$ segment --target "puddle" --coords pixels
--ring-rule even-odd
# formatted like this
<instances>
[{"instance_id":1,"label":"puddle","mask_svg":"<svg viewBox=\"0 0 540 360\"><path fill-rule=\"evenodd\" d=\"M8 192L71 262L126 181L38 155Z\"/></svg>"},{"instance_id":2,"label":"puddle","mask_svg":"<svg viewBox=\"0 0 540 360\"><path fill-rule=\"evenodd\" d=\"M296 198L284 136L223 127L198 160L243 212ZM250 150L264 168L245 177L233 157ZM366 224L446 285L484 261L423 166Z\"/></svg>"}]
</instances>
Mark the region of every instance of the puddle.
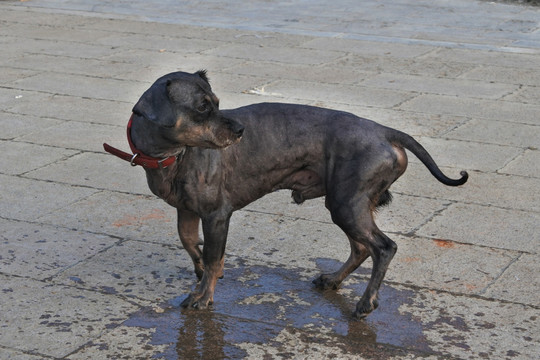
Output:
<instances>
[{"instance_id":1,"label":"puddle","mask_svg":"<svg viewBox=\"0 0 540 360\"><path fill-rule=\"evenodd\" d=\"M318 274L281 267L247 266L238 260L225 269L225 277L219 281L214 298L216 302L211 310L180 309L179 305L186 295L169 300L158 308L145 308L131 316L123 325L154 330L150 345L167 345L167 350L153 356L157 359L184 359L191 358L232 359L245 358L250 346L278 349L288 358L295 356L287 356L291 341L282 339L285 331L297 341L305 340L347 354L361 355L368 358L384 358L383 354L403 354L404 349L422 354L432 353L422 332L422 325L409 315L400 313L398 309L404 303L410 303L415 293L411 290L400 290L387 285L381 288L379 308L366 319L362 321L352 319L352 312L366 285L365 280L355 276L338 291L318 291L310 282ZM324 267L332 265L326 259Z\"/></svg>"}]
</instances>

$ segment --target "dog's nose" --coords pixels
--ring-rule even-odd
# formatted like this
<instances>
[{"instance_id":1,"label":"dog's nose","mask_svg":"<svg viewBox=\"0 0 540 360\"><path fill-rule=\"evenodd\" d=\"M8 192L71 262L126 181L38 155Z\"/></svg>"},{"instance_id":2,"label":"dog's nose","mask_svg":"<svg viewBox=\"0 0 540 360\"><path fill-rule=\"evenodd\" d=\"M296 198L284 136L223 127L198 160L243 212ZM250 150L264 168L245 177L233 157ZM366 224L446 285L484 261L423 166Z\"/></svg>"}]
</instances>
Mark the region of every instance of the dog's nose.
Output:
<instances>
[{"instance_id":1,"label":"dog's nose","mask_svg":"<svg viewBox=\"0 0 540 360\"><path fill-rule=\"evenodd\" d=\"M243 126L239 126L234 132L237 137L239 138L243 135L244 129L244 127Z\"/></svg>"},{"instance_id":2,"label":"dog's nose","mask_svg":"<svg viewBox=\"0 0 540 360\"><path fill-rule=\"evenodd\" d=\"M244 126L233 120L229 120L229 127L232 132L239 138L243 135L244 130Z\"/></svg>"},{"instance_id":3,"label":"dog's nose","mask_svg":"<svg viewBox=\"0 0 540 360\"><path fill-rule=\"evenodd\" d=\"M243 134L244 130L244 126L236 121L232 119L228 118L229 119L225 118L225 120L228 126L230 131L238 138L240 138Z\"/></svg>"}]
</instances>

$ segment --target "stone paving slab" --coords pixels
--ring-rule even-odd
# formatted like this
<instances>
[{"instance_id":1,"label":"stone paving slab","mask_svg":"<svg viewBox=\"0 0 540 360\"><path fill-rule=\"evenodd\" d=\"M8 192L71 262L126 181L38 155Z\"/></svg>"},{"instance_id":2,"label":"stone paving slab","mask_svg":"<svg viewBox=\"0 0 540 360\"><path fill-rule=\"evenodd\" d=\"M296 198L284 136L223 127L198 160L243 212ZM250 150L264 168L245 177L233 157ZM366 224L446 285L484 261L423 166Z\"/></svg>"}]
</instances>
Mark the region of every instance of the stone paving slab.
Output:
<instances>
[{"instance_id":1,"label":"stone paving slab","mask_svg":"<svg viewBox=\"0 0 540 360\"><path fill-rule=\"evenodd\" d=\"M108 248L99 255L79 264L74 265L55 278L53 282L69 285L76 285L80 288L114 294L119 294L135 302L139 299L147 300L151 303L159 303L166 299L170 299L182 294L188 293L195 281L195 277L192 269L191 260L182 255L184 251L178 246L170 244L156 244L148 242L126 241ZM143 306L149 303L143 300Z\"/></svg>"},{"instance_id":2,"label":"stone paving slab","mask_svg":"<svg viewBox=\"0 0 540 360\"><path fill-rule=\"evenodd\" d=\"M471 79L495 82L499 82L512 84L529 85L535 85L540 81L538 73L529 71L527 68L511 68L513 71L508 71L510 67L498 66L484 65L480 67L476 67L469 71L461 75L461 77Z\"/></svg>"},{"instance_id":3,"label":"stone paving slab","mask_svg":"<svg viewBox=\"0 0 540 360\"><path fill-rule=\"evenodd\" d=\"M128 101L136 97L136 92L141 93L146 86L138 83L134 83L124 80L101 78L80 75L45 73L14 81L13 86L21 89L42 92L50 92L62 95L73 95L81 97L123 101ZM97 88L103 89L98 93L94 90ZM127 91L123 89L127 89L125 88L134 90Z\"/></svg>"},{"instance_id":4,"label":"stone paving slab","mask_svg":"<svg viewBox=\"0 0 540 360\"><path fill-rule=\"evenodd\" d=\"M533 125L516 123L503 121L497 121L482 119L474 119L445 134L447 137L461 140L476 141L482 140L489 143L508 146L535 148L540 148L540 132L537 126Z\"/></svg>"},{"instance_id":5,"label":"stone paving slab","mask_svg":"<svg viewBox=\"0 0 540 360\"><path fill-rule=\"evenodd\" d=\"M414 97L409 92L383 89L362 88L362 87L350 85L342 85L338 87L334 85L321 84L317 84L305 81L281 80L273 83L265 87L265 91L278 98L285 98L302 100L307 101L329 101L337 104L354 102L361 105L387 108L391 108L401 103ZM299 93L294 90L303 87L305 90Z\"/></svg>"},{"instance_id":6,"label":"stone paving slab","mask_svg":"<svg viewBox=\"0 0 540 360\"><path fill-rule=\"evenodd\" d=\"M510 101L517 101L525 103L536 103L537 99L539 98L540 92L536 86L523 86L520 90L505 97L504 99Z\"/></svg>"},{"instance_id":7,"label":"stone paving slab","mask_svg":"<svg viewBox=\"0 0 540 360\"><path fill-rule=\"evenodd\" d=\"M124 179L123 177L126 173L126 169L117 167L118 163L118 159L112 157L107 154L101 154L85 152L56 162L47 166L42 166L35 170L26 173L25 177L45 180L53 182L85 186L97 189L144 194L146 195L151 194L146 182L146 178L143 170L139 168L130 169L129 173L133 175Z\"/></svg>"},{"instance_id":8,"label":"stone paving slab","mask_svg":"<svg viewBox=\"0 0 540 360\"><path fill-rule=\"evenodd\" d=\"M502 83L494 84L459 79L437 78L419 80L418 76L389 74L379 74L360 83L363 86L377 88L394 89L405 90L413 92L460 96L471 98L498 99L517 90L520 86Z\"/></svg>"},{"instance_id":9,"label":"stone paving slab","mask_svg":"<svg viewBox=\"0 0 540 360\"><path fill-rule=\"evenodd\" d=\"M9 117L21 114L32 115L36 117L40 117L43 123L47 122L49 117L54 119L83 121L90 122L94 124L115 125L120 126L125 129L133 104L102 99L91 99L68 95L46 94L32 92L16 91L12 97L21 96L16 102L11 101L6 109ZM42 130L43 125L39 126L35 126L35 130ZM35 131L27 131L23 134L30 135ZM26 98L32 99L29 102ZM118 134L118 139L120 139L120 134Z\"/></svg>"},{"instance_id":10,"label":"stone paving slab","mask_svg":"<svg viewBox=\"0 0 540 360\"><path fill-rule=\"evenodd\" d=\"M56 286L46 283L29 279L0 275L2 281L0 297L2 304L10 304L10 310L1 312L2 333L1 346L18 349L25 352L41 354L59 358L64 357L79 348L90 340L97 338L107 329L118 325L128 317L126 316L136 310L136 306L120 299L97 292L90 292L71 287Z\"/></svg>"},{"instance_id":11,"label":"stone paving slab","mask_svg":"<svg viewBox=\"0 0 540 360\"><path fill-rule=\"evenodd\" d=\"M540 64L536 61L538 53L522 54L517 58L510 53L501 53L496 56L488 56L490 55L488 51L481 51L465 49L450 49L442 48L434 52L429 54L429 58L436 60L455 61L463 63L476 64L486 66L501 66L522 69L527 69L531 70L540 68Z\"/></svg>"},{"instance_id":12,"label":"stone paving slab","mask_svg":"<svg viewBox=\"0 0 540 360\"><path fill-rule=\"evenodd\" d=\"M502 146L476 142L435 138L417 137L418 141L428 150L441 166L449 167L455 169L469 169L482 172L494 172L502 167L522 153L522 149L509 146ZM458 177L458 171L454 170L448 174L456 174L449 177ZM411 162L418 162L414 155L410 155Z\"/></svg>"},{"instance_id":13,"label":"stone paving slab","mask_svg":"<svg viewBox=\"0 0 540 360\"><path fill-rule=\"evenodd\" d=\"M0 82L5 83L13 81L17 79L23 78L27 76L31 76L36 74L38 73L32 70L12 69L6 69L6 71L3 71L0 75Z\"/></svg>"},{"instance_id":14,"label":"stone paving slab","mask_svg":"<svg viewBox=\"0 0 540 360\"><path fill-rule=\"evenodd\" d=\"M149 359L158 354L160 354L167 350L168 346L164 344L156 345L150 344L152 337L157 331L151 328L121 326L108 332L103 336L96 340L92 341L81 350L67 357L66 359L75 360L95 359L96 360L106 359L125 358L136 360L144 360Z\"/></svg>"},{"instance_id":15,"label":"stone paving slab","mask_svg":"<svg viewBox=\"0 0 540 360\"><path fill-rule=\"evenodd\" d=\"M330 5L323 1L269 3L261 0L238 4L218 0L206 2L204 9L196 2L151 1L35 0L0 2L0 149L4 155L0 168L0 359L212 358L475 359L479 358L534 359L539 352L538 254L540 214L538 144L539 30L540 8L467 0L396 1L392 2L337 0ZM336 291L317 291L310 282L321 272L334 272L349 255L348 239L331 221L322 199L292 205L289 191L276 192L233 214L223 279L217 285L214 307L209 311L181 311L178 304L195 284L191 261L181 247L176 230L176 211L149 193L143 171L102 152L103 141L126 150L125 127L134 102L157 77L176 70L193 71L208 68L212 85L224 109L264 101L295 102L349 111L413 134L431 153L447 174L456 178L462 169L469 171L470 181L459 189L441 186L412 154L408 171L393 187L394 203L378 212L376 222L399 246L380 292L380 307L363 322L351 319L352 312L368 281L372 265L369 259Z\"/></svg>"},{"instance_id":16,"label":"stone paving slab","mask_svg":"<svg viewBox=\"0 0 540 360\"><path fill-rule=\"evenodd\" d=\"M159 51L164 50L171 50L184 53L198 53L218 47L222 45L220 42L214 40L196 39L187 39L183 37L169 36L165 34L155 35L148 35L138 34L135 36L129 33L123 34L113 34L96 41L97 44L104 45L113 49L127 49L132 50L139 49Z\"/></svg>"},{"instance_id":17,"label":"stone paving slab","mask_svg":"<svg viewBox=\"0 0 540 360\"><path fill-rule=\"evenodd\" d=\"M0 259L2 266L2 272L21 277L28 277L40 280L45 280L53 277L72 266L117 243L118 239L102 235L97 235L86 232L56 227L17 221L12 221L0 219L0 223L3 230L1 237L2 243L0 254Z\"/></svg>"},{"instance_id":18,"label":"stone paving slab","mask_svg":"<svg viewBox=\"0 0 540 360\"><path fill-rule=\"evenodd\" d=\"M329 65L318 66L316 72L312 67L296 64L286 64L264 61L243 61L237 65L220 71L231 74L239 74L253 76L265 79L269 83L277 78L286 78L292 80L304 80L308 78L315 82L341 84L355 84L372 75L375 73L365 71L358 69L346 69ZM228 88L227 84L222 88Z\"/></svg>"},{"instance_id":19,"label":"stone paving slab","mask_svg":"<svg viewBox=\"0 0 540 360\"><path fill-rule=\"evenodd\" d=\"M375 41L365 41L359 42L353 39L320 37L308 41L302 44L301 47L330 51L341 51L346 47L348 55L355 54L366 57L375 56L389 56L395 59L411 59L421 57L433 51L433 47L422 45L400 44L394 44Z\"/></svg>"},{"instance_id":20,"label":"stone paving slab","mask_svg":"<svg viewBox=\"0 0 540 360\"><path fill-rule=\"evenodd\" d=\"M3 188L10 191L3 190L1 199L3 204L7 204L0 209L0 216L6 219L22 220L32 222L37 218L45 215L52 211L60 209L70 205L78 200L85 198L96 192L94 189L78 187L39 180L33 180L3 175L0 175L0 180Z\"/></svg>"},{"instance_id":21,"label":"stone paving slab","mask_svg":"<svg viewBox=\"0 0 540 360\"><path fill-rule=\"evenodd\" d=\"M408 168L407 173L396 182L393 187L394 191L409 194L422 194L422 196L451 200L467 203L472 203L509 209L532 211L533 216L538 216L540 196L540 184L537 178L533 177L510 176L505 174L492 173L488 174L480 172L470 172L474 175L468 183L468 187L454 188L442 187L437 181L432 178L423 165L416 163L411 163ZM458 169L452 168L445 168L442 170L449 174L458 174Z\"/></svg>"},{"instance_id":22,"label":"stone paving slab","mask_svg":"<svg viewBox=\"0 0 540 360\"><path fill-rule=\"evenodd\" d=\"M55 42L63 41L67 41L71 43L91 43L101 38L110 36L109 32L101 30L95 30L91 32L78 29L80 24L70 27L66 21L68 17L66 17L61 21L66 27L69 26L69 31L65 31L65 27L64 29L41 23L38 24L26 22L18 22L14 23L4 30L5 34L12 37L24 35L23 36L29 39L34 39L47 40ZM49 52L53 48L48 48ZM69 51L74 49L65 49Z\"/></svg>"},{"instance_id":23,"label":"stone paving slab","mask_svg":"<svg viewBox=\"0 0 540 360\"><path fill-rule=\"evenodd\" d=\"M531 277L530 274L538 273L539 267L536 254L522 254L517 260L510 265L508 271L503 275L485 291L484 295L490 297L516 302L526 303L535 306L539 306L540 302L537 291L539 279L538 277Z\"/></svg>"},{"instance_id":24,"label":"stone paving slab","mask_svg":"<svg viewBox=\"0 0 540 360\"><path fill-rule=\"evenodd\" d=\"M2 122L3 127L0 137L3 140L9 140L23 135L42 130L42 129L60 124L63 121L27 115L3 113Z\"/></svg>"},{"instance_id":25,"label":"stone paving slab","mask_svg":"<svg viewBox=\"0 0 540 360\"><path fill-rule=\"evenodd\" d=\"M249 58L255 61L273 61L283 63L293 63L305 65L319 65L339 58L341 54L337 52L333 52L308 49L295 49L279 47L274 47L255 45L238 44L236 45L221 46L215 49L205 51L204 54L220 57L241 58Z\"/></svg>"},{"instance_id":26,"label":"stone paving slab","mask_svg":"<svg viewBox=\"0 0 540 360\"><path fill-rule=\"evenodd\" d=\"M536 310L530 310L520 305L509 303L496 303L480 299L471 301L469 298L447 294L424 292L416 297L412 304L401 307L401 311L408 312L414 317L419 316L424 324L429 324L427 329L424 333L427 342L439 344L434 347L443 353L464 359L483 358L534 358L538 352L539 348L537 340L529 336L527 329L538 329L538 320L535 314ZM418 308L418 299L425 303L435 302L434 310L426 311Z\"/></svg>"},{"instance_id":27,"label":"stone paving slab","mask_svg":"<svg viewBox=\"0 0 540 360\"><path fill-rule=\"evenodd\" d=\"M389 236L398 244L399 253L395 258L387 275L387 280L397 283L470 295L483 295L487 288L499 278L501 270L506 268L522 254L518 251L510 251L458 243L446 240L418 237ZM527 303L534 301L531 297L527 297ZM492 296L497 299L506 299L501 297ZM441 269L445 269L444 273Z\"/></svg>"},{"instance_id":28,"label":"stone paving slab","mask_svg":"<svg viewBox=\"0 0 540 360\"><path fill-rule=\"evenodd\" d=\"M64 148L97 152L103 150L102 142L113 142L110 140L116 140L120 137L118 132L125 132L125 129L115 126L100 124L87 123L76 121L62 123L56 126L50 127L44 130L20 137L19 141L29 142L51 146L60 146ZM69 172L69 169L64 170Z\"/></svg>"},{"instance_id":29,"label":"stone paving slab","mask_svg":"<svg viewBox=\"0 0 540 360\"><path fill-rule=\"evenodd\" d=\"M103 233L123 238L148 241L169 243L178 237L176 230L176 211L162 201L157 201L153 196L104 191L97 191L91 195L40 217L39 221L45 224L54 224L69 228L80 228L97 233Z\"/></svg>"},{"instance_id":30,"label":"stone paving slab","mask_svg":"<svg viewBox=\"0 0 540 360\"><path fill-rule=\"evenodd\" d=\"M35 95L35 93L18 89L6 88L2 88L0 91L0 109L4 111L9 109L18 105L23 107L32 101L35 102L46 98L48 95L40 94Z\"/></svg>"},{"instance_id":31,"label":"stone paving slab","mask_svg":"<svg viewBox=\"0 0 540 360\"><path fill-rule=\"evenodd\" d=\"M454 240L497 248L514 249L535 253L538 244L531 240L538 236L535 226L538 219L538 215L518 210L494 209L488 206L482 206L470 204L455 204L442 212L419 230L418 234L437 238ZM480 223L472 217L472 213L487 220Z\"/></svg>"},{"instance_id":32,"label":"stone paving slab","mask_svg":"<svg viewBox=\"0 0 540 360\"><path fill-rule=\"evenodd\" d=\"M478 99L458 98L445 95L422 94L400 105L401 109L413 111L432 113L450 114L478 118L485 118L504 121L534 125L538 125L538 111L540 111L540 105L536 104L525 104L516 102L485 100Z\"/></svg>"},{"instance_id":33,"label":"stone paving slab","mask_svg":"<svg viewBox=\"0 0 540 360\"><path fill-rule=\"evenodd\" d=\"M3 349L2 355L6 357L6 359L13 360L33 360L42 359L43 357L26 354L22 353L22 352L9 349Z\"/></svg>"},{"instance_id":34,"label":"stone paving slab","mask_svg":"<svg viewBox=\"0 0 540 360\"><path fill-rule=\"evenodd\" d=\"M63 148L55 148L28 143L19 143L11 144L7 143L0 143L0 151L6 154L7 160L0 165L0 171L5 174L14 175L19 175L29 171L34 170L48 164L67 158L76 154L76 151L70 150ZM36 154L28 159L21 159L21 154Z\"/></svg>"},{"instance_id":35,"label":"stone paving slab","mask_svg":"<svg viewBox=\"0 0 540 360\"><path fill-rule=\"evenodd\" d=\"M499 170L500 173L509 174L519 175L527 177L540 177L540 158L535 150L531 149L527 149L521 156L516 158L506 165L503 169Z\"/></svg>"},{"instance_id":36,"label":"stone paving slab","mask_svg":"<svg viewBox=\"0 0 540 360\"><path fill-rule=\"evenodd\" d=\"M457 77L472 70L477 68L477 65L455 61L446 60L442 62L429 56L423 56L411 58L405 58L401 57L399 52L391 57L385 56L386 52L378 56L369 56L366 54L347 54L343 57L335 61L333 65L357 70L372 71L378 73L383 69L385 73L405 75L429 75L435 77ZM436 51L431 48L431 51Z\"/></svg>"},{"instance_id":37,"label":"stone paving slab","mask_svg":"<svg viewBox=\"0 0 540 360\"><path fill-rule=\"evenodd\" d=\"M62 56L42 54L26 54L12 60L18 68L29 69L41 68L48 71L100 77L106 77L111 76L116 78L129 71L135 71L141 67L134 64L119 63L115 61L111 61L107 59L84 59L67 56Z\"/></svg>"},{"instance_id":38,"label":"stone paving slab","mask_svg":"<svg viewBox=\"0 0 540 360\"><path fill-rule=\"evenodd\" d=\"M368 106L362 106L342 104L336 104L326 101L319 101L312 104L317 106L328 107L338 107L345 111L357 114L362 114L362 117L370 119L376 118L380 124L398 129L406 130L410 135L415 136L440 137L446 134L460 125L471 120L464 116L446 115L427 113L420 113L412 111L406 111L398 109L388 109L376 108ZM415 157L411 156L409 161L414 161Z\"/></svg>"}]
</instances>

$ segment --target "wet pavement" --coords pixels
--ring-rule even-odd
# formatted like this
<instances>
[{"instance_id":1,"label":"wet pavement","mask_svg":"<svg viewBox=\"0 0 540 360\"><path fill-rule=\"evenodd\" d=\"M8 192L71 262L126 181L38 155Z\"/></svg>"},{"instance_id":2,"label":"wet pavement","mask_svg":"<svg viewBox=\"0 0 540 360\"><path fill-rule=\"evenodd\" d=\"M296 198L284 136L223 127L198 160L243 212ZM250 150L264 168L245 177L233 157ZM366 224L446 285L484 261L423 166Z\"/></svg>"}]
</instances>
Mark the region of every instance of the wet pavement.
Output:
<instances>
[{"instance_id":1,"label":"wet pavement","mask_svg":"<svg viewBox=\"0 0 540 360\"><path fill-rule=\"evenodd\" d=\"M312 1L135 1L0 1L0 149L4 154L0 163L0 359L417 359L537 359L540 352L539 298L540 200L540 8L483 1ZM175 70L195 71L206 67L223 109L263 101L296 102L350 111L415 135L450 176L467 169L471 180L461 188L445 188L411 155L408 172L393 186L394 202L377 215L377 223L400 247L381 288L379 308L362 322L352 319L352 312L370 277L370 261L349 277L338 291L318 291L310 282L321 273L335 271L349 254L347 238L332 223L321 198L294 206L287 191L274 193L238 212L232 217L224 275L217 285L214 307L210 311L183 310L178 306L195 283L191 262L177 239L174 210L148 192L143 171L102 152L103 141L126 150L125 126L134 102L157 77Z\"/></svg>"}]
</instances>

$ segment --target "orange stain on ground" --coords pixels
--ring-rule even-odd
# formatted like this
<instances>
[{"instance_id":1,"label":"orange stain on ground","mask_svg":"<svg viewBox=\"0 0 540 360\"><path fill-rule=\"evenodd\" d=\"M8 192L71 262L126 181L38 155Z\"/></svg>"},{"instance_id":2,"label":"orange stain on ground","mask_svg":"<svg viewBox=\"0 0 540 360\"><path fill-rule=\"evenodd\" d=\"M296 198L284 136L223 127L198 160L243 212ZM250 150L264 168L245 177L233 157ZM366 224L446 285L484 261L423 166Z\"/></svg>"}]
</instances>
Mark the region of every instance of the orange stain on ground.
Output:
<instances>
[{"instance_id":1,"label":"orange stain on ground","mask_svg":"<svg viewBox=\"0 0 540 360\"><path fill-rule=\"evenodd\" d=\"M453 242L449 240L435 239L433 241L437 246L445 248L452 248L456 247L456 244Z\"/></svg>"},{"instance_id":2,"label":"orange stain on ground","mask_svg":"<svg viewBox=\"0 0 540 360\"><path fill-rule=\"evenodd\" d=\"M162 210L158 209L152 209L150 213L137 215L125 215L121 218L114 222L112 225L116 227L139 225L145 222L153 220L162 220L168 222L171 220L166 216L166 213Z\"/></svg>"}]
</instances>

